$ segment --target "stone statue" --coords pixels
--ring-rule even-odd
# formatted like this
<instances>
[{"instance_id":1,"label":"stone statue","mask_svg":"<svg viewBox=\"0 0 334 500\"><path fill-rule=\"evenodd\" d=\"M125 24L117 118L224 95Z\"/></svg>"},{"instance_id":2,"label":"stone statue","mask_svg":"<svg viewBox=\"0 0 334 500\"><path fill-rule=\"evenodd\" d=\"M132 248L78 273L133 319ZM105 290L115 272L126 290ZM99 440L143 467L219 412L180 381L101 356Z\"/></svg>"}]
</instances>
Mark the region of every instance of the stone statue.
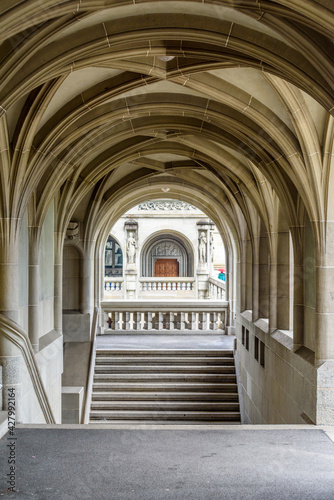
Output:
<instances>
[{"instance_id":1,"label":"stone statue","mask_svg":"<svg viewBox=\"0 0 334 500\"><path fill-rule=\"evenodd\" d=\"M202 232L199 237L199 259L200 263L205 263L206 261L206 252L207 240L204 232Z\"/></svg>"},{"instance_id":2,"label":"stone statue","mask_svg":"<svg viewBox=\"0 0 334 500\"><path fill-rule=\"evenodd\" d=\"M137 244L132 232L130 232L127 241L127 255L128 263L130 264L134 264L135 262L135 256L136 252Z\"/></svg>"},{"instance_id":3,"label":"stone statue","mask_svg":"<svg viewBox=\"0 0 334 500\"><path fill-rule=\"evenodd\" d=\"M215 251L214 242L214 238L212 232L210 235L210 246L211 262L215 261L214 260L214 249Z\"/></svg>"}]
</instances>

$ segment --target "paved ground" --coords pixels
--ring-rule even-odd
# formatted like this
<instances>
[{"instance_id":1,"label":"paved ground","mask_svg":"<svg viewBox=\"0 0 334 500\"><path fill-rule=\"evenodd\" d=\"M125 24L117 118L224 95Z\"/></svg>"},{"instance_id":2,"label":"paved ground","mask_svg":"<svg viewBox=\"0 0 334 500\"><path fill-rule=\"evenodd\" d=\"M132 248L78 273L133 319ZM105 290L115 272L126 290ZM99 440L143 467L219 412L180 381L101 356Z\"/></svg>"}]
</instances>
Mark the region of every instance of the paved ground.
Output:
<instances>
[{"instance_id":1,"label":"paved ground","mask_svg":"<svg viewBox=\"0 0 334 500\"><path fill-rule=\"evenodd\" d=\"M233 349L234 341L235 337L226 335L214 335L210 334L202 335L181 335L177 334L169 335L162 334L158 335L152 334L128 334L124 335L107 335L97 336L97 349L171 349Z\"/></svg>"},{"instance_id":2,"label":"paved ground","mask_svg":"<svg viewBox=\"0 0 334 500\"><path fill-rule=\"evenodd\" d=\"M46 500L230 500L334 500L334 444L322 430L315 429L307 430L252 430L249 425L248 430L237 429L193 430L169 430L75 429L68 430L62 428L46 429L20 428L16 430L16 485L18 492L14 494L6 493L6 476L9 466L7 462L9 451L7 436L0 442L1 476L0 495L12 498Z\"/></svg>"}]
</instances>

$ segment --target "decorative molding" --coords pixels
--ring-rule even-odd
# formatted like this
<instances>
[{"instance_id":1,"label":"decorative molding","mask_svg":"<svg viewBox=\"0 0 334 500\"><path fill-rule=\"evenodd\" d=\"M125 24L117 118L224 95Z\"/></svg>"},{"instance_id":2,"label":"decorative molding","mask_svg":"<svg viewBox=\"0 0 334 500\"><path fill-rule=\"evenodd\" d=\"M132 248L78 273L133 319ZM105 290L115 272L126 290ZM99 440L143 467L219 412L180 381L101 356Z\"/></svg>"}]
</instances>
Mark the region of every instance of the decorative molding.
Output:
<instances>
[{"instance_id":1,"label":"decorative molding","mask_svg":"<svg viewBox=\"0 0 334 500\"><path fill-rule=\"evenodd\" d=\"M157 201L149 201L138 205L138 210L143 211L168 211L166 212L175 211L194 211L199 212L199 209L185 202L174 200L159 200Z\"/></svg>"}]
</instances>

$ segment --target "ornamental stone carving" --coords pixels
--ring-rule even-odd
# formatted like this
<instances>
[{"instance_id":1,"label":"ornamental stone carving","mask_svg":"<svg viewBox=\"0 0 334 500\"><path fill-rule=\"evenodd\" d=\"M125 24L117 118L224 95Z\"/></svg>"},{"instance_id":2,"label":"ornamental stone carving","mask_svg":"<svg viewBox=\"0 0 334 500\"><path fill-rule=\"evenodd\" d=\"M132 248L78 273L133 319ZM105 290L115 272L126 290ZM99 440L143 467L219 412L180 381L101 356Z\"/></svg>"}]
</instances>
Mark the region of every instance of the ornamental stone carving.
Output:
<instances>
[{"instance_id":1,"label":"ornamental stone carving","mask_svg":"<svg viewBox=\"0 0 334 500\"><path fill-rule=\"evenodd\" d=\"M181 201L167 200L161 200L157 201L149 201L138 205L138 210L143 211L191 211L193 210L198 211L198 209L190 204Z\"/></svg>"},{"instance_id":2,"label":"ornamental stone carving","mask_svg":"<svg viewBox=\"0 0 334 500\"><path fill-rule=\"evenodd\" d=\"M68 226L67 230L66 231L65 240L75 240L79 239L79 223L77 222L71 221Z\"/></svg>"},{"instance_id":3,"label":"ornamental stone carving","mask_svg":"<svg viewBox=\"0 0 334 500\"><path fill-rule=\"evenodd\" d=\"M169 243L162 243L155 247L155 255L160 256L175 256L180 254L180 252L176 245Z\"/></svg>"}]
</instances>

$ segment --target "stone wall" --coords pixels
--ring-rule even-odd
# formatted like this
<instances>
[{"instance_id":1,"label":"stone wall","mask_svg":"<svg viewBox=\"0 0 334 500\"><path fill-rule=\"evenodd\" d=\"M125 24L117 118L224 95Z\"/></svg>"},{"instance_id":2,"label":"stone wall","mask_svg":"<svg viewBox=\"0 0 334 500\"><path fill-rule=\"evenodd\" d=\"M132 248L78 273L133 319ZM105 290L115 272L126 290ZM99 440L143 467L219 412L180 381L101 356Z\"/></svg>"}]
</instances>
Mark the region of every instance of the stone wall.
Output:
<instances>
[{"instance_id":1,"label":"stone wall","mask_svg":"<svg viewBox=\"0 0 334 500\"><path fill-rule=\"evenodd\" d=\"M251 311L246 311L238 315L237 322L237 344L240 378L246 423L259 424L302 424L316 422L316 383L317 371L314 365L313 353L305 347L294 353L292 338L285 332L276 331L271 336L268 332L268 324L266 320L251 321ZM261 341L264 359L260 360L261 350ZM258 345L258 361L256 357L256 341Z\"/></svg>"}]
</instances>

